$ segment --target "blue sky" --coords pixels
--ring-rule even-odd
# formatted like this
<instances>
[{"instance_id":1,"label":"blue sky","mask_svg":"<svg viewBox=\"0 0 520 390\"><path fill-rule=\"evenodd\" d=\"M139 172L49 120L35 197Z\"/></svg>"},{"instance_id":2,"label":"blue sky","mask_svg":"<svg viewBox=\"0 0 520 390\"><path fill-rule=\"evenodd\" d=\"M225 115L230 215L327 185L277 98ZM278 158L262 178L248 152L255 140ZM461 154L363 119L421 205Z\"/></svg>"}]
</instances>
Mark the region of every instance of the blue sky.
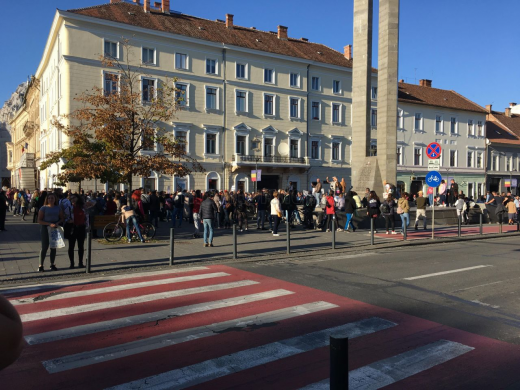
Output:
<instances>
[{"instance_id":1,"label":"blue sky","mask_svg":"<svg viewBox=\"0 0 520 390\"><path fill-rule=\"evenodd\" d=\"M433 79L433 87L454 90L481 105L492 104L498 110L502 110L511 102L520 102L520 79L516 70L520 61L518 16L520 12L520 0L401 0L400 53L399 78L411 83L417 83L421 78ZM278 24L289 26L288 35L296 38L305 37L314 42L322 43L339 51L347 44L352 43L352 26L353 0L331 0L320 7L318 2L311 0L265 0L261 1L229 0L219 2L207 0L185 1L171 0L171 8L180 12L209 19L224 19L226 13L233 13L235 24L248 27L254 26L262 30L275 30ZM26 0L22 2L11 0L2 3L2 24L3 38L0 43L2 58L3 81L0 85L0 102L5 101L22 81L35 72L41 57L56 9L72 9L100 4L110 0ZM374 66L378 67L376 47L374 53ZM377 16L377 0L374 12Z\"/></svg>"}]
</instances>

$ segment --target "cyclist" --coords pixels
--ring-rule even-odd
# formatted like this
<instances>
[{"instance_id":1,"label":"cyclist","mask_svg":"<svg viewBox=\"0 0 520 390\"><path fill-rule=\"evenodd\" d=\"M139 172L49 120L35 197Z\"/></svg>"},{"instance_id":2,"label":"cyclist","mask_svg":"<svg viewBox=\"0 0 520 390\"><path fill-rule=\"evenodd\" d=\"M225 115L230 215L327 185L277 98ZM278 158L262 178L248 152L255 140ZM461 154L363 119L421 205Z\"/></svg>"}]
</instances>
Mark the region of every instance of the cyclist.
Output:
<instances>
[{"instance_id":1,"label":"cyclist","mask_svg":"<svg viewBox=\"0 0 520 390\"><path fill-rule=\"evenodd\" d=\"M139 225L137 221L136 215L134 209L133 210L131 206L126 206L124 207L123 208L123 213L122 217L126 223L126 225L127 243L131 243L131 239L132 239L130 232L130 227L132 223L136 230L136 231L141 242L144 243L145 241L142 236Z\"/></svg>"}]
</instances>

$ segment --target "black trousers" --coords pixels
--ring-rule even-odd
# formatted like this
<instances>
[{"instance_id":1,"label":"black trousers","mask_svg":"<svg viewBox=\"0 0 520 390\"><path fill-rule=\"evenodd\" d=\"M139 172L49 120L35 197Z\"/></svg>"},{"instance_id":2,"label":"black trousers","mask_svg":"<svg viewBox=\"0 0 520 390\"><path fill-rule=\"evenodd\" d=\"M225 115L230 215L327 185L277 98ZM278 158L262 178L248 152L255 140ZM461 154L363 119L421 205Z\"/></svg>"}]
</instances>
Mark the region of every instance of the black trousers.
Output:
<instances>
[{"instance_id":1,"label":"black trousers","mask_svg":"<svg viewBox=\"0 0 520 390\"><path fill-rule=\"evenodd\" d=\"M84 245L86 234L86 226L74 226L71 236L69 239L69 244L68 253L71 264L74 264L74 253L76 242L78 246L78 256L80 265L83 261L84 253Z\"/></svg>"}]
</instances>

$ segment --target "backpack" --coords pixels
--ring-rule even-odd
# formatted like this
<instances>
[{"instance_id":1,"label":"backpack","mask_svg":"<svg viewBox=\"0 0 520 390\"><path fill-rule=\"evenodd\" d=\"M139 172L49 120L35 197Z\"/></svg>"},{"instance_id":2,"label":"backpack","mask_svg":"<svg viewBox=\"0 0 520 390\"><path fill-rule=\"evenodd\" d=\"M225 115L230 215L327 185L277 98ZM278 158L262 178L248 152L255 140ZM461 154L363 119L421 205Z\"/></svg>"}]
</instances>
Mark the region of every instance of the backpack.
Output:
<instances>
[{"instance_id":1,"label":"backpack","mask_svg":"<svg viewBox=\"0 0 520 390\"><path fill-rule=\"evenodd\" d=\"M390 207L386 202L382 204L381 203L380 209L381 213L385 214L389 214L390 212Z\"/></svg>"}]
</instances>

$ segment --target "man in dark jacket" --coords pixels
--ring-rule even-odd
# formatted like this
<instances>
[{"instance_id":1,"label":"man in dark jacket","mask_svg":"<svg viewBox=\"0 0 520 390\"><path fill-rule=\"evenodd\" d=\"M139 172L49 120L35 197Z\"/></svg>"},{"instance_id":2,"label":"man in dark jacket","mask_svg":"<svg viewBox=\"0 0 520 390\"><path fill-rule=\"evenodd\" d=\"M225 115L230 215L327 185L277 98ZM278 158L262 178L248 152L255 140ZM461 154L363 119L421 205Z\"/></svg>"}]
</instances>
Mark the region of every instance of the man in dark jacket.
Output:
<instances>
[{"instance_id":1,"label":"man in dark jacket","mask_svg":"<svg viewBox=\"0 0 520 390\"><path fill-rule=\"evenodd\" d=\"M257 229L260 229L265 230L265 215L267 207L267 202L266 197L265 190L262 192L259 191L255 198L254 197L254 202L257 208Z\"/></svg>"},{"instance_id":2,"label":"man in dark jacket","mask_svg":"<svg viewBox=\"0 0 520 390\"><path fill-rule=\"evenodd\" d=\"M211 193L207 192L203 196L203 201L201 204L199 213L202 220L203 220L204 232L203 239L204 237L204 246L206 247L210 246L213 247L213 220L217 211L217 207L214 201Z\"/></svg>"},{"instance_id":3,"label":"man in dark jacket","mask_svg":"<svg viewBox=\"0 0 520 390\"><path fill-rule=\"evenodd\" d=\"M248 228L248 222L246 210L246 199L244 195L242 190L238 189L236 194L234 198L234 202L235 204L237 217L239 225L239 229L242 233L243 229L243 224L245 224L245 229L247 232Z\"/></svg>"}]
</instances>

